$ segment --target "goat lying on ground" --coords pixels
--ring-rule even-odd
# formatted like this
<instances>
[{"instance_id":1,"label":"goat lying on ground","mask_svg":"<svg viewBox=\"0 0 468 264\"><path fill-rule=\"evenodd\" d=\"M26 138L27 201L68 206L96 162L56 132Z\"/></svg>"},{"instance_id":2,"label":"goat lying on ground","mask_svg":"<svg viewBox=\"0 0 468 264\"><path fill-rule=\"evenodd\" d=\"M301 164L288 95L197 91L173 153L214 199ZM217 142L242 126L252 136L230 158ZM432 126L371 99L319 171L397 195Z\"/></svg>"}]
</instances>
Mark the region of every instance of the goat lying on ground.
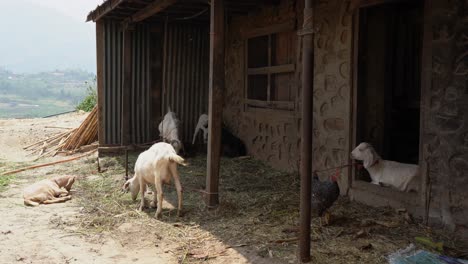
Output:
<instances>
[{"instance_id":1,"label":"goat lying on ground","mask_svg":"<svg viewBox=\"0 0 468 264\"><path fill-rule=\"evenodd\" d=\"M45 204L49 204L63 202L71 199L69 192L76 178L75 176L60 176L50 179L45 179L34 184L24 189L23 193L24 203L26 205L32 206L36 206L41 203Z\"/></svg>"},{"instance_id":2,"label":"goat lying on ground","mask_svg":"<svg viewBox=\"0 0 468 264\"><path fill-rule=\"evenodd\" d=\"M222 125L221 140L221 154L228 157L233 157L242 156L246 155L246 149L244 143L240 139L233 135L225 125ZM206 144L208 139L208 115L202 114L199 118L198 124L197 124L193 138L192 144L195 144L197 134L201 129L203 132L203 136L204 144Z\"/></svg>"},{"instance_id":3,"label":"goat lying on ground","mask_svg":"<svg viewBox=\"0 0 468 264\"><path fill-rule=\"evenodd\" d=\"M144 196L147 184L154 184L156 191L153 198L152 206L157 205L156 218L160 218L162 209L163 193L163 184L170 184L171 178L175 180L174 181L178 196L178 215L181 216L182 204L182 188L177 169L177 164L185 165L184 163L184 159L178 155L170 144L164 142L160 142L155 144L149 149L140 154L135 164L135 173L134 177L126 181L123 187L123 191L130 191L133 200L135 200L139 192L141 193L141 202L139 210L143 210L145 206L145 201Z\"/></svg>"},{"instance_id":4,"label":"goat lying on ground","mask_svg":"<svg viewBox=\"0 0 468 264\"><path fill-rule=\"evenodd\" d=\"M170 110L168 107L168 111L164 117L164 118L160 123L158 127L161 136L164 142L171 144L176 151L176 153L179 153L180 149L183 148L181 141L179 139L178 130L180 121L177 118L175 113Z\"/></svg>"},{"instance_id":5,"label":"goat lying on ground","mask_svg":"<svg viewBox=\"0 0 468 264\"><path fill-rule=\"evenodd\" d=\"M419 190L418 186L419 180L419 165L401 163L393 161L383 160L376 152L372 146L368 143L363 142L356 147L351 153L351 157L354 159L363 161L363 165L369 173L373 184L390 186L402 191L406 191L408 192L412 190L417 192Z\"/></svg>"}]
</instances>

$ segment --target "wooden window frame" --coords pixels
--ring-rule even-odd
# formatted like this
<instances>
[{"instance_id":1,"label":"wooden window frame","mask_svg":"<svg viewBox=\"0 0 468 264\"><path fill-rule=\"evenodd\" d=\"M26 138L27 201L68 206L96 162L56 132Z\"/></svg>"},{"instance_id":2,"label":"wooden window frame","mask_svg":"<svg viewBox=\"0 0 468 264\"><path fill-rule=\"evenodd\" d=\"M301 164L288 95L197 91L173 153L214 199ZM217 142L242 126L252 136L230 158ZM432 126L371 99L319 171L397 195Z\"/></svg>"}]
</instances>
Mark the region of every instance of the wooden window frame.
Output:
<instances>
[{"instance_id":1,"label":"wooden window frame","mask_svg":"<svg viewBox=\"0 0 468 264\"><path fill-rule=\"evenodd\" d=\"M266 109L290 112L295 111L295 98L287 101L271 101L271 79L273 74L291 73L295 74L296 68L296 62L289 64L272 65L272 36L279 33L291 31L292 33L295 29L295 20L289 20L282 23L261 28L254 28L249 31L241 33L244 40L245 68L244 74L245 78L244 88L244 109L247 110L250 108L259 109ZM264 67L248 68L248 41L254 37L268 36L268 66ZM261 100L249 99L248 96L249 83L248 85L249 76L254 75L267 75L267 101Z\"/></svg>"},{"instance_id":2,"label":"wooden window frame","mask_svg":"<svg viewBox=\"0 0 468 264\"><path fill-rule=\"evenodd\" d=\"M421 171L420 188L418 194L403 192L391 189L383 189L367 182L356 179L355 169L352 167L348 167L348 180L346 183L346 187L353 198L359 201L368 200L378 206L389 205L394 207L407 206L412 209L411 211L420 211L421 206L427 204L429 197L427 193L427 165L424 161L423 153L423 131L424 123L427 113L425 106L429 99L426 95L432 85L431 78L431 71L426 69L431 69L432 62L431 49L431 33L430 18L429 14L433 7L423 2L422 6L423 18L422 31L423 35L421 51L421 93L419 155L419 164ZM350 117L351 128L349 149L353 149L358 144L356 136L357 132L356 122L357 118L359 65L358 56L359 58L360 12L362 8L385 4L407 2L412 0L355 0L351 2L353 9L353 32L352 51L353 49L352 62L353 67L352 74L352 85ZM428 218L428 208L423 208L423 216L426 222Z\"/></svg>"}]
</instances>

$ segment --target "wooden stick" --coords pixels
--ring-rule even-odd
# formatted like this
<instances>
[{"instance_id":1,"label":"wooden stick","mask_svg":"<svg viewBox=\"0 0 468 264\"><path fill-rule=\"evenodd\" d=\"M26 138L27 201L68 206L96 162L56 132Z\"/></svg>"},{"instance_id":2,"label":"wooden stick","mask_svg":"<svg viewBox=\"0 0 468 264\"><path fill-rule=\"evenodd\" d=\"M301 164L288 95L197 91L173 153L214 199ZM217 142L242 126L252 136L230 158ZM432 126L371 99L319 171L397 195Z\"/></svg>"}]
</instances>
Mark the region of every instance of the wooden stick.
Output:
<instances>
[{"instance_id":1,"label":"wooden stick","mask_svg":"<svg viewBox=\"0 0 468 264\"><path fill-rule=\"evenodd\" d=\"M270 243L279 243L277 244L288 242L293 242L298 240L298 237L293 237L295 238L282 239L270 241Z\"/></svg>"},{"instance_id":2,"label":"wooden stick","mask_svg":"<svg viewBox=\"0 0 468 264\"><path fill-rule=\"evenodd\" d=\"M97 151L97 149L96 149L82 155L68 159L57 161L49 163L31 166L20 169L15 170L6 172L1 174L1 176L20 172L32 169L48 166L57 164L62 163L68 162L79 159L83 157L87 156Z\"/></svg>"},{"instance_id":3,"label":"wooden stick","mask_svg":"<svg viewBox=\"0 0 468 264\"><path fill-rule=\"evenodd\" d=\"M23 147L23 149L27 149L33 146L38 145L41 143L46 142L50 140L52 140L61 136L62 135L64 135L69 132L63 132L58 134L57 134L53 136L49 137L46 139L36 142L25 147Z\"/></svg>"},{"instance_id":4,"label":"wooden stick","mask_svg":"<svg viewBox=\"0 0 468 264\"><path fill-rule=\"evenodd\" d=\"M55 126L45 126L45 128L51 128L66 129L74 129L72 128L65 127Z\"/></svg>"},{"instance_id":5,"label":"wooden stick","mask_svg":"<svg viewBox=\"0 0 468 264\"><path fill-rule=\"evenodd\" d=\"M44 157L45 157L49 154L58 149L58 146L56 146L52 148L38 156L34 161L36 161L41 158Z\"/></svg>"}]
</instances>

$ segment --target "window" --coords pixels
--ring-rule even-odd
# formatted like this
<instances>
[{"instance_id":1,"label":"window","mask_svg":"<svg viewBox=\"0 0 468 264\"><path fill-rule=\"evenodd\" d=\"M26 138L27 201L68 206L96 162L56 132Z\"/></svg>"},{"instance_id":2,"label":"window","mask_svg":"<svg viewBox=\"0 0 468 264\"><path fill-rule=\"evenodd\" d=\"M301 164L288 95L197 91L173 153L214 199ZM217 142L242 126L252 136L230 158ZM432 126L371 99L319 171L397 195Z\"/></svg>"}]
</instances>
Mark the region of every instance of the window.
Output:
<instances>
[{"instance_id":1,"label":"window","mask_svg":"<svg viewBox=\"0 0 468 264\"><path fill-rule=\"evenodd\" d=\"M246 41L247 56L246 61L246 106L252 108L263 108L287 110L294 110L294 101L296 94L296 81L294 73L295 71L295 54L296 49L295 42L295 35L293 31L253 37Z\"/></svg>"}]
</instances>

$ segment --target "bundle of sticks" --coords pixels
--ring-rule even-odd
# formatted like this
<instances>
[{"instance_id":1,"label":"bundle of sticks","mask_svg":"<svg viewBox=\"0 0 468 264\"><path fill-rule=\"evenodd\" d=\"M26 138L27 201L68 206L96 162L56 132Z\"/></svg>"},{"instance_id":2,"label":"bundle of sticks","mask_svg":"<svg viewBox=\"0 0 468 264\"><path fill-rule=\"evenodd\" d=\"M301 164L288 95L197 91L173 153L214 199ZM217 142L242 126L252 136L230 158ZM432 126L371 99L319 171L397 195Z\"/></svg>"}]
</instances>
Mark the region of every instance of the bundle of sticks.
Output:
<instances>
[{"instance_id":1,"label":"bundle of sticks","mask_svg":"<svg viewBox=\"0 0 468 264\"><path fill-rule=\"evenodd\" d=\"M65 132L59 133L24 147L23 149L33 151L29 154L32 155L38 153L36 160L45 157L51 157L56 155L59 153L72 154L81 151L91 150L97 148L97 144L91 144L97 140L98 127L97 124L97 109L95 106L88 116L78 128L69 129Z\"/></svg>"}]
</instances>

